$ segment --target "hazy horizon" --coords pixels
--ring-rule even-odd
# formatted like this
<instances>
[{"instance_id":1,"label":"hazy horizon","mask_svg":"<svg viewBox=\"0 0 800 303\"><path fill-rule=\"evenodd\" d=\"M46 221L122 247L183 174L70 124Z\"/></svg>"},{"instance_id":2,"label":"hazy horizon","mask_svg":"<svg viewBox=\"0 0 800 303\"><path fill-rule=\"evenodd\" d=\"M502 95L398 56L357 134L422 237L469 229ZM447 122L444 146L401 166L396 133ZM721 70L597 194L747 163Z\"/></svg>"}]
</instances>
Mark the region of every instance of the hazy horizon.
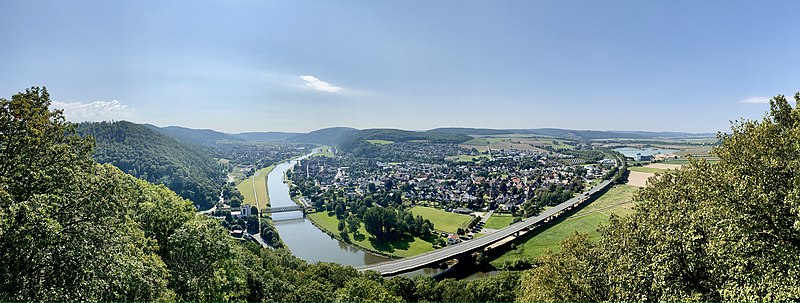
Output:
<instances>
[{"instance_id":1,"label":"hazy horizon","mask_svg":"<svg viewBox=\"0 0 800 303\"><path fill-rule=\"evenodd\" d=\"M542 129L550 128L580 131L593 131L616 132L658 132L669 133L671 132L697 134L709 134L716 133L715 131L697 132L687 132L667 130L638 130L602 129L581 129L569 128L547 127L515 128L491 127L473 127L451 126L441 126L425 129L414 129L391 127L372 127L360 128L348 126L331 126L323 127L306 131L291 131L269 130L257 130L251 131L229 132L206 127L191 127L179 125L159 125L151 123L142 123L153 125L161 128L170 127L179 127L200 130L209 130L216 131L228 134L255 133L307 133L318 130L332 128L352 128L361 130L368 129L395 129L411 131L427 131L444 128L465 128L501 130L519 130ZM84 122L102 122L100 121L81 121ZM134 121L122 120L114 120L117 121L125 121L132 122ZM106 120L110 122L114 121Z\"/></svg>"},{"instance_id":2,"label":"hazy horizon","mask_svg":"<svg viewBox=\"0 0 800 303\"><path fill-rule=\"evenodd\" d=\"M424 130L440 127L462 127L508 129L557 128L581 130L626 130L707 133L730 130L730 120L762 118L769 107L767 100L777 94L793 95L800 87L800 45L792 12L800 10L800 3L790 1L763 3L730 1L608 2L577 1L497 2L462 1L382 3L347 3L319 1L285 2L246 1L234 2L175 2L141 1L130 3L91 1L80 2L22 1L0 3L0 10L8 12L36 12L37 22L26 21L30 13L14 13L0 19L0 35L8 45L0 50L0 97L6 98L31 86L47 86L57 106L73 121L121 120L165 126L172 125L233 133L266 131L303 132L335 126Z\"/></svg>"}]
</instances>

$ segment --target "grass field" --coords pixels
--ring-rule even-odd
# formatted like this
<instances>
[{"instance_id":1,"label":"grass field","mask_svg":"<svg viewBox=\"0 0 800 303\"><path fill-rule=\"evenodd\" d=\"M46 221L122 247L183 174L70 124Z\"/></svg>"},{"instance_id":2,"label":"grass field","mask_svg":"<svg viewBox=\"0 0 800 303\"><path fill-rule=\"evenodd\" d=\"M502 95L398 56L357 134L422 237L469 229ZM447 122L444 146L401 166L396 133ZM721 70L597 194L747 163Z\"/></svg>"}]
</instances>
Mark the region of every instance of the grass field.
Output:
<instances>
[{"instance_id":1,"label":"grass field","mask_svg":"<svg viewBox=\"0 0 800 303\"><path fill-rule=\"evenodd\" d=\"M668 170L658 168L648 167L634 166L633 167L629 167L627 168L631 171L643 172L650 173L660 173L665 172Z\"/></svg>"},{"instance_id":2,"label":"grass field","mask_svg":"<svg viewBox=\"0 0 800 303\"><path fill-rule=\"evenodd\" d=\"M626 185L616 185L596 200L557 224L542 229L528 236L524 243L518 244L517 248L509 251L490 262L497 267L502 267L503 263L517 259L526 258L531 260L536 257L544 254L548 251L557 252L559 248L558 243L574 232L587 233L592 241L600 237L597 227L608 223L609 216L613 213L623 217L630 214L634 205L631 198L638 188Z\"/></svg>"},{"instance_id":3,"label":"grass field","mask_svg":"<svg viewBox=\"0 0 800 303\"><path fill-rule=\"evenodd\" d=\"M359 228L359 232L357 235L349 234L350 243L366 249L400 257L407 257L416 255L434 250L432 240L427 241L417 237L408 236L389 242L379 242L369 236L362 224ZM308 213L308 218L312 220L316 225L329 233L341 238L338 228L338 219L334 216L329 216L327 212Z\"/></svg>"},{"instance_id":4,"label":"grass field","mask_svg":"<svg viewBox=\"0 0 800 303\"><path fill-rule=\"evenodd\" d=\"M514 218L511 214L503 214L493 213L491 217L487 220L484 226L485 228L494 229L501 229L506 227L510 225Z\"/></svg>"},{"instance_id":5,"label":"grass field","mask_svg":"<svg viewBox=\"0 0 800 303\"><path fill-rule=\"evenodd\" d=\"M322 146L317 153L314 154L314 156L327 157L334 157L334 154L330 151L330 147L328 146Z\"/></svg>"},{"instance_id":6,"label":"grass field","mask_svg":"<svg viewBox=\"0 0 800 303\"><path fill-rule=\"evenodd\" d=\"M266 183L266 179L269 173L276 167L272 165L270 166L256 171L253 176L244 180L235 187L241 192L244 198L243 204L257 205L260 210L262 210L269 206L269 198Z\"/></svg>"},{"instance_id":7,"label":"grass field","mask_svg":"<svg viewBox=\"0 0 800 303\"><path fill-rule=\"evenodd\" d=\"M386 145L394 143L394 141L384 140L365 140L369 143L379 145Z\"/></svg>"},{"instance_id":8,"label":"grass field","mask_svg":"<svg viewBox=\"0 0 800 303\"><path fill-rule=\"evenodd\" d=\"M467 227L473 217L468 215L457 214L439 209L421 206L417 206L410 209L415 216L417 215L421 216L425 219L430 220L434 225L434 229L442 232L455 233L458 228Z\"/></svg>"},{"instance_id":9,"label":"grass field","mask_svg":"<svg viewBox=\"0 0 800 303\"><path fill-rule=\"evenodd\" d=\"M483 160L488 160L488 155L470 156L472 155L457 155L459 156L455 156L447 157L446 159L451 161L458 162L471 162Z\"/></svg>"}]
</instances>

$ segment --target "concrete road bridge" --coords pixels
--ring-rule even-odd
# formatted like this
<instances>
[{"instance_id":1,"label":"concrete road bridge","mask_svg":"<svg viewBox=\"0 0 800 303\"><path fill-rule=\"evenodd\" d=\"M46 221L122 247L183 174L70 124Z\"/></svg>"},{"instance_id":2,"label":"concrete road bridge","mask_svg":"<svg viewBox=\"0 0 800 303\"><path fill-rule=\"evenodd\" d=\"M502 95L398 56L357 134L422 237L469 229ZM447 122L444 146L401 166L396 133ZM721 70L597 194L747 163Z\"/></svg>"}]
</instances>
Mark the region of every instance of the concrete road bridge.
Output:
<instances>
[{"instance_id":1,"label":"concrete road bridge","mask_svg":"<svg viewBox=\"0 0 800 303\"><path fill-rule=\"evenodd\" d=\"M430 252L412 257L384 262L356 268L360 271L373 270L384 276L391 276L412 271L455 258L461 255L478 251L487 250L502 245L531 230L543 224L548 223L584 203L611 186L613 180L605 180L580 195L542 212L537 216L531 217L490 234Z\"/></svg>"}]
</instances>

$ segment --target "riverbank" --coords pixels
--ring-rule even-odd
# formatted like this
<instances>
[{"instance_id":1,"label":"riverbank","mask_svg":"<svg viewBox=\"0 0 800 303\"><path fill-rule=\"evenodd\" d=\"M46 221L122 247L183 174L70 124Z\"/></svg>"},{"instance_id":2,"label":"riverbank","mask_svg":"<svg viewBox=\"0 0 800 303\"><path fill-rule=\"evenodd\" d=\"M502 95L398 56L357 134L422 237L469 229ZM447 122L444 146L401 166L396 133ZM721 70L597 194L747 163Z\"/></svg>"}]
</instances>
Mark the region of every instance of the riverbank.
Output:
<instances>
[{"instance_id":1,"label":"riverbank","mask_svg":"<svg viewBox=\"0 0 800 303\"><path fill-rule=\"evenodd\" d=\"M275 164L258 170L251 177L244 180L236 185L237 190L243 195L244 199L243 204L248 204L256 206L260 210L264 210L265 208L270 206L269 192L267 186L267 178L269 174L275 168Z\"/></svg>"},{"instance_id":2,"label":"riverbank","mask_svg":"<svg viewBox=\"0 0 800 303\"><path fill-rule=\"evenodd\" d=\"M397 240L386 242L378 242L374 238L370 237L363 224L359 226L357 235L348 233L348 238L344 239L338 229L339 220L335 216L329 215L326 211L307 214L309 221L320 230L340 241L353 245L373 253L392 258L400 258L409 257L432 251L434 250L432 242L432 238L430 242L420 238L407 235Z\"/></svg>"},{"instance_id":3,"label":"riverbank","mask_svg":"<svg viewBox=\"0 0 800 303\"><path fill-rule=\"evenodd\" d=\"M635 204L632 200L637 188L629 185L615 185L591 203L584 206L574 213L561 219L557 220L550 225L543 226L518 240L514 241L515 245L503 249L503 253L490 261L491 266L501 269L514 267L514 264L526 263L531 264L536 258L549 252L554 253L560 250L559 242L576 232L588 234L591 241L596 241L601 237L597 229L601 226L608 224L609 219L612 214L623 217L631 213Z\"/></svg>"}]
</instances>

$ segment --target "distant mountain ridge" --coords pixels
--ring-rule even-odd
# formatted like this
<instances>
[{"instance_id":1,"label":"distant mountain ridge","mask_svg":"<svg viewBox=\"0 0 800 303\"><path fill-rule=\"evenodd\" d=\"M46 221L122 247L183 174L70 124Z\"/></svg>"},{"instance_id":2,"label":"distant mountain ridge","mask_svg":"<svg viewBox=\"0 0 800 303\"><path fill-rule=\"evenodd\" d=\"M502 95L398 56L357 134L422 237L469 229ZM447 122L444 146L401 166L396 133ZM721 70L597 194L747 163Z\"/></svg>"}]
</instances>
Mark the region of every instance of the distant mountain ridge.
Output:
<instances>
[{"instance_id":1,"label":"distant mountain ridge","mask_svg":"<svg viewBox=\"0 0 800 303\"><path fill-rule=\"evenodd\" d=\"M145 126L155 131L166 135L185 143L195 144L203 146L213 144L221 140L238 141L245 141L244 139L235 137L236 136L209 129L195 129L177 126L160 127L149 124L145 124Z\"/></svg>"},{"instance_id":2,"label":"distant mountain ridge","mask_svg":"<svg viewBox=\"0 0 800 303\"><path fill-rule=\"evenodd\" d=\"M379 128L371 129L358 129L350 127L335 127L319 129L306 133L280 132L246 132L235 134L225 133L209 129L194 129L176 126L159 127L147 124L146 126L156 131L174 138L182 142L205 146L212 145L221 141L250 142L284 142L307 143L338 146L343 144L348 145L354 140L369 140L376 139L393 141L426 140L436 142L459 143L469 140L468 136L506 135L515 134L549 136L567 139L586 140L613 139L653 139L676 138L708 138L715 137L716 133L660 132L647 131L593 130L578 130L554 128L514 129L496 129L453 127L439 128L423 131L412 131L408 130Z\"/></svg>"},{"instance_id":3,"label":"distant mountain ridge","mask_svg":"<svg viewBox=\"0 0 800 303\"><path fill-rule=\"evenodd\" d=\"M243 132L245 133L234 134L230 134L230 135L243 140L258 142L272 142L285 141L291 138L302 134L301 133L281 132Z\"/></svg>"},{"instance_id":4,"label":"distant mountain ridge","mask_svg":"<svg viewBox=\"0 0 800 303\"><path fill-rule=\"evenodd\" d=\"M589 130L576 130L553 128L521 129L495 129L473 128L464 128L453 127L449 128L436 128L429 131L452 133L460 133L474 136L489 135L523 134L534 135L542 135L562 138L581 139L645 139L668 138L703 138L714 137L716 133L698 133L676 132L627 131L621 131L611 130L607 131Z\"/></svg>"}]
</instances>

